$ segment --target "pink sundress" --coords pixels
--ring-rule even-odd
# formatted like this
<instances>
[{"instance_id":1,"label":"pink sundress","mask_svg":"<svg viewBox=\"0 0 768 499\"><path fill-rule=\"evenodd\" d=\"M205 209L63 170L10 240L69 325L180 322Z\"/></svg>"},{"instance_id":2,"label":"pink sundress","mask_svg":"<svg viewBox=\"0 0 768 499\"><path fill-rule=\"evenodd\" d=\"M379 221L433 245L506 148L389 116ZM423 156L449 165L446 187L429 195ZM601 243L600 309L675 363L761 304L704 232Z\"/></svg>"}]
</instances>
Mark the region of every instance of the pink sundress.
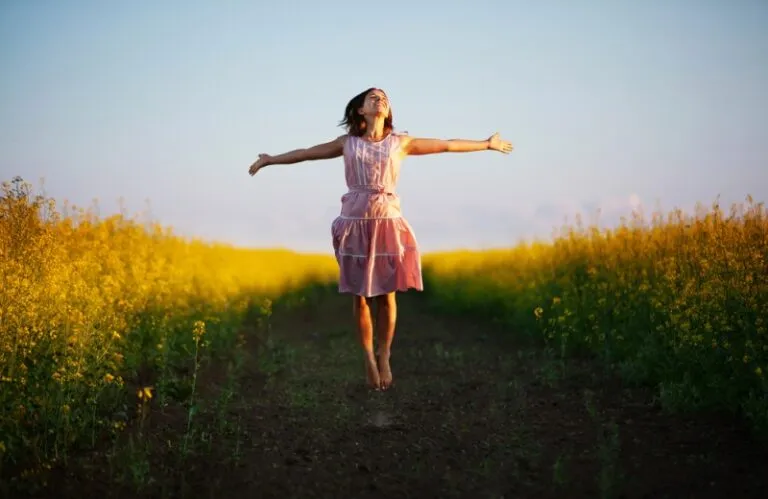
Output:
<instances>
[{"instance_id":1,"label":"pink sundress","mask_svg":"<svg viewBox=\"0 0 768 499\"><path fill-rule=\"evenodd\" d=\"M331 229L334 251L340 269L339 292L368 297L412 289L423 291L421 257L414 231L401 213L400 200L395 191L401 165L400 136L391 132L385 139L375 142L351 135L346 140L343 151L346 182L349 191L341 197L341 214L333 221Z\"/></svg>"}]
</instances>

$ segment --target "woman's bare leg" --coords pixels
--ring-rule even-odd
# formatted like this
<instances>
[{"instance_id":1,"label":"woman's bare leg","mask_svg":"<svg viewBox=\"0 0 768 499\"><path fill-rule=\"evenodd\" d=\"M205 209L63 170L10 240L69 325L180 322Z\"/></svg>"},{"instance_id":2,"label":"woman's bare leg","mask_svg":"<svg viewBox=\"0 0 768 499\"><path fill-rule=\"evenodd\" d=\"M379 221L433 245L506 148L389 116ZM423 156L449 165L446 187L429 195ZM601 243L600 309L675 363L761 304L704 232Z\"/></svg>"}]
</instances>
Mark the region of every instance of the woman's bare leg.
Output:
<instances>
[{"instance_id":1,"label":"woman's bare leg","mask_svg":"<svg viewBox=\"0 0 768 499\"><path fill-rule=\"evenodd\" d=\"M367 299L361 296L353 296L353 310L357 326L360 344L363 348L367 380L369 387L376 389L380 389L380 379L373 347L373 323L371 315L370 306Z\"/></svg>"},{"instance_id":2,"label":"woman's bare leg","mask_svg":"<svg viewBox=\"0 0 768 499\"><path fill-rule=\"evenodd\" d=\"M376 323L377 329L378 349L377 356L379 373L381 388L386 389L392 385L393 379L390 364L390 359L391 347L394 337L397 313L396 300L396 294L394 292L376 297L377 305L377 318Z\"/></svg>"}]
</instances>

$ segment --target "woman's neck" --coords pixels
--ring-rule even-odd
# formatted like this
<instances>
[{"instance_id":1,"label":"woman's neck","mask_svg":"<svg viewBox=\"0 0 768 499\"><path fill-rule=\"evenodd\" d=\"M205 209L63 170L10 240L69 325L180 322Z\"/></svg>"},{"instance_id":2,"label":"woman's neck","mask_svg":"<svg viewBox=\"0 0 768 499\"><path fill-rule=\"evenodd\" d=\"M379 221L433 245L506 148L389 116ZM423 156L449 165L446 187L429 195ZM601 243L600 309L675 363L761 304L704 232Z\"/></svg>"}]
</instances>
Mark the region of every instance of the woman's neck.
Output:
<instances>
[{"instance_id":1,"label":"woman's neck","mask_svg":"<svg viewBox=\"0 0 768 499\"><path fill-rule=\"evenodd\" d=\"M381 140L384 136L384 117L378 117L370 121L366 120L366 129L363 134L364 138L376 141Z\"/></svg>"}]
</instances>

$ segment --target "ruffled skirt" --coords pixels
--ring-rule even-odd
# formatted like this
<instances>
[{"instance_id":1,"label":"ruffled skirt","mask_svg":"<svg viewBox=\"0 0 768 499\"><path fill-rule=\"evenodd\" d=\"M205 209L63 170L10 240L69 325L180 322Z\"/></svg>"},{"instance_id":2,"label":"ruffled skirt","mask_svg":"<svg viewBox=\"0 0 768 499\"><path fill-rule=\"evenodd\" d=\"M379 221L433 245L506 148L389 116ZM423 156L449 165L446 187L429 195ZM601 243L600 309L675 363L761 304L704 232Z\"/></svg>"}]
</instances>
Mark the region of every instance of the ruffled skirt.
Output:
<instances>
[{"instance_id":1,"label":"ruffled skirt","mask_svg":"<svg viewBox=\"0 0 768 499\"><path fill-rule=\"evenodd\" d=\"M421 256L413 230L405 218L400 216L381 218L365 218L345 216L342 211L342 215L335 219L332 225L332 235L334 251L340 268L339 292L369 297L410 289L423 290Z\"/></svg>"}]
</instances>

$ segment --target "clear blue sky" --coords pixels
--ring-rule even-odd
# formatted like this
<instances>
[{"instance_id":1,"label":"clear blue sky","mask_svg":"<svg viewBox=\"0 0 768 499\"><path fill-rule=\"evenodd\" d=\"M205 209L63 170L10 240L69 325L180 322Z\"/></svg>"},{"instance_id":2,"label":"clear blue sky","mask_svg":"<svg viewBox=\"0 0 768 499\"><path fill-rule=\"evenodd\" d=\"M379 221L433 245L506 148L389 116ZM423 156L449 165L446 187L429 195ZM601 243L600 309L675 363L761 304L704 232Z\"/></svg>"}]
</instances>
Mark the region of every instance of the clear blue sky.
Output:
<instances>
[{"instance_id":1,"label":"clear blue sky","mask_svg":"<svg viewBox=\"0 0 768 499\"><path fill-rule=\"evenodd\" d=\"M152 216L181 233L246 246L277 246L331 252L330 226L345 190L342 160L269 167L251 178L246 171L259 152L275 154L329 140L343 132L337 125L347 100L370 85L384 88L392 100L396 127L417 136L483 139L498 130L517 147L510 156L490 152L407 158L399 184L403 209L425 251L510 245L524 237L548 237L565 216L602 206L606 224L629 212L632 205L692 208L696 202L740 202L749 194L764 202L768 195L768 3L764 0L599 0L438 2L434 1L210 1L118 2L61 0L56 2L5 0L0 7L0 179L9 180L17 174L37 185L43 177L48 194L83 206L98 198L102 215L116 211L121 196L130 214L142 211L150 200Z\"/></svg>"}]
</instances>

